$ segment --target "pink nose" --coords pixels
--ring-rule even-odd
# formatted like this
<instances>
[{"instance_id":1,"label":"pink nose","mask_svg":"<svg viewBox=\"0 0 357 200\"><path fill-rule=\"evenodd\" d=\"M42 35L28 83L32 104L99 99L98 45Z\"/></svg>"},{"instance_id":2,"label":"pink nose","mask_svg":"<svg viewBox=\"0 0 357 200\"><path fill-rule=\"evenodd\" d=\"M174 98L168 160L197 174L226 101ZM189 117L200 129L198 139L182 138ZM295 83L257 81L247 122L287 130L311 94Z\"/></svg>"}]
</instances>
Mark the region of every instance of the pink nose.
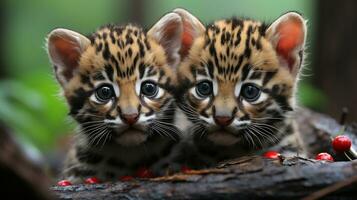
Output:
<instances>
[{"instance_id":1,"label":"pink nose","mask_svg":"<svg viewBox=\"0 0 357 200\"><path fill-rule=\"evenodd\" d=\"M139 117L139 115L137 114L123 114L121 117L124 123L129 124L127 125L132 125L136 123L138 121Z\"/></svg>"},{"instance_id":2,"label":"pink nose","mask_svg":"<svg viewBox=\"0 0 357 200\"><path fill-rule=\"evenodd\" d=\"M215 116L214 119L216 124L222 126L227 126L231 124L233 120L233 117L221 116Z\"/></svg>"}]
</instances>

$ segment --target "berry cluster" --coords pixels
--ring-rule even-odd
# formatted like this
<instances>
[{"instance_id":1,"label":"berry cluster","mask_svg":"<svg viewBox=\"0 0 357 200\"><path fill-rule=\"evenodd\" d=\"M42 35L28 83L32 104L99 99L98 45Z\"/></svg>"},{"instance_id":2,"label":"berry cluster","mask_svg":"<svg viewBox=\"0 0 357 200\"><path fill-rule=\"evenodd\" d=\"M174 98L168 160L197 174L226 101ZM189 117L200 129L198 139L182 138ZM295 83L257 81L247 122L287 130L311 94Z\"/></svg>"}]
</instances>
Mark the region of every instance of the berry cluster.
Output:
<instances>
[{"instance_id":1,"label":"berry cluster","mask_svg":"<svg viewBox=\"0 0 357 200\"><path fill-rule=\"evenodd\" d=\"M336 151L338 153L345 153L349 151L353 151L351 149L352 143L349 137L344 135L338 135L340 136L336 136L332 141L332 146L335 152ZM332 162L334 161L333 157L328 153L324 152L317 154L315 158L317 160L331 161ZM281 154L275 151L268 151L263 154L263 157L271 159L278 159L281 155Z\"/></svg>"},{"instance_id":2,"label":"berry cluster","mask_svg":"<svg viewBox=\"0 0 357 200\"><path fill-rule=\"evenodd\" d=\"M134 176L130 176L128 175L119 177L119 180L122 181L131 181L135 178L140 178L142 179L151 178L155 177L151 170L145 167L140 167L136 172ZM84 180L85 185L86 184L97 184L102 182L98 179L99 178L94 177L91 177ZM68 180L62 180L57 183L58 186L69 186L73 184ZM181 168L181 172L184 173L186 173L190 171L191 169L187 166L183 165Z\"/></svg>"}]
</instances>

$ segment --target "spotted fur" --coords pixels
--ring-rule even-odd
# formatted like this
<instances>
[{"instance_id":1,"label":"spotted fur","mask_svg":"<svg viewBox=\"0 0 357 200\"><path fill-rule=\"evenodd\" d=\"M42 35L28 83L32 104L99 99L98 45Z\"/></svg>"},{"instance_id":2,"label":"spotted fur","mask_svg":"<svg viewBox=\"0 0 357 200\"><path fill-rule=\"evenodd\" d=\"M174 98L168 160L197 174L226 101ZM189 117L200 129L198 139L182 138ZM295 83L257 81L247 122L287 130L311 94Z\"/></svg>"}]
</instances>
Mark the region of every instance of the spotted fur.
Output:
<instances>
[{"instance_id":1,"label":"spotted fur","mask_svg":"<svg viewBox=\"0 0 357 200\"><path fill-rule=\"evenodd\" d=\"M180 95L176 97L180 103L180 107L188 120L184 125L178 124L186 135L187 145L182 148L186 156L181 156L181 162L185 162L192 167L199 167L211 165L223 160L256 153L262 149L275 149L281 151L304 154L299 135L296 130L291 115L296 108L296 94L298 75L302 65L306 32L305 22L299 14L292 12L284 15L270 25L248 19L234 18L216 21L204 27L197 19L185 10L178 9L174 12L179 13L187 22L184 28L188 35L191 35L191 44L186 58L179 67ZM253 101L248 101L243 94L243 90L247 90L247 84L251 84L260 91L260 96ZM198 87L203 87L202 91L209 86L199 84L206 81L213 88L209 95L203 96L198 93Z\"/></svg>"},{"instance_id":2,"label":"spotted fur","mask_svg":"<svg viewBox=\"0 0 357 200\"><path fill-rule=\"evenodd\" d=\"M139 167L146 167L158 174L164 173L153 167L156 162L170 153L172 145L178 140L178 131L172 123L176 105L172 93L177 81L173 70L178 61L179 52L170 46L180 39L181 32L181 18L176 14L171 13L166 15L146 33L139 27L132 25L120 26L112 25L104 26L88 37L66 29L57 29L51 32L48 38L48 52L55 71L56 78L62 87L64 95L69 105L70 115L79 123L79 132L75 138L73 147L69 152L63 173L63 177L77 183L90 176L95 176L103 180L114 180L123 175L133 175ZM155 96L149 96L143 91L144 83L154 84L158 90Z\"/></svg>"}]
</instances>

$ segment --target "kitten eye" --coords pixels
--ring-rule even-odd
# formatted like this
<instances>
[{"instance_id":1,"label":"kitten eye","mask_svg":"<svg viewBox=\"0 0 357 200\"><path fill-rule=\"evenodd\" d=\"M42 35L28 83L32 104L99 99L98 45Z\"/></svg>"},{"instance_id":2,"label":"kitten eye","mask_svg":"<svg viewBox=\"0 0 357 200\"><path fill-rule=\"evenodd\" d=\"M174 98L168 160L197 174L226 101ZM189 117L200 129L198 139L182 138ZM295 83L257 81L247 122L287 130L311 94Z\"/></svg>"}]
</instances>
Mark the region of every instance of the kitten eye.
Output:
<instances>
[{"instance_id":1,"label":"kitten eye","mask_svg":"<svg viewBox=\"0 0 357 200\"><path fill-rule=\"evenodd\" d=\"M203 82L199 82L196 86L196 92L200 97L205 98L211 95L213 90L212 83L209 81L201 81Z\"/></svg>"},{"instance_id":2,"label":"kitten eye","mask_svg":"<svg viewBox=\"0 0 357 200\"><path fill-rule=\"evenodd\" d=\"M261 92L260 88L259 88L256 86L252 84L246 84L242 86L241 94L245 99L246 100L249 102L253 102L257 100L260 96Z\"/></svg>"},{"instance_id":3,"label":"kitten eye","mask_svg":"<svg viewBox=\"0 0 357 200\"><path fill-rule=\"evenodd\" d=\"M159 90L157 84L151 81L146 81L141 84L141 94L142 94L150 98L154 98L158 93Z\"/></svg>"},{"instance_id":4,"label":"kitten eye","mask_svg":"<svg viewBox=\"0 0 357 200\"><path fill-rule=\"evenodd\" d=\"M112 87L113 86L108 85L104 85L99 87L98 87L95 92L95 95L97 99L101 102L106 102L111 99L114 95L114 91Z\"/></svg>"}]
</instances>

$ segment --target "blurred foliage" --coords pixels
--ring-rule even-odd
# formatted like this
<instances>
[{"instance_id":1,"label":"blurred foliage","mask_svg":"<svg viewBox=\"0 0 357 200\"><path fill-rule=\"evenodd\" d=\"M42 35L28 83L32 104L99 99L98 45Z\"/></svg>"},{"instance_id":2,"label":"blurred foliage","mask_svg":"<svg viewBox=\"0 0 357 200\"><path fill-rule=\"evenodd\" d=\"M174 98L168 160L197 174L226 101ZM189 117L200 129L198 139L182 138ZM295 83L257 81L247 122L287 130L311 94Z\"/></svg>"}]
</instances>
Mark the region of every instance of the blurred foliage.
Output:
<instances>
[{"instance_id":1,"label":"blurred foliage","mask_svg":"<svg viewBox=\"0 0 357 200\"><path fill-rule=\"evenodd\" d=\"M6 6L2 9L5 13L3 35L6 39L2 45L5 50L4 55L7 78L0 81L0 119L6 123L22 138L34 144L44 152L52 149L59 137L72 132L73 124L68 122L66 114L68 111L64 99L59 96L59 87L52 76L52 69L48 60L44 46L46 36L53 28L60 27L72 29L85 34L92 32L98 27L104 24L115 22L125 23L130 22L132 16L140 14L143 24L147 27L155 22L165 13L177 7L186 8L206 23L218 18L230 17L234 15L251 17L266 21L271 21L287 11L294 10L301 12L310 20L309 37L308 43L313 44L313 18L314 2L307 0L271 0L267 1L255 0L227 0L223 1L209 0L204 1L180 0L163 0L137 1L125 0L121 1L111 0L78 0L74 1L70 0L53 1L41 0L22 1L16 0L5 0L2 4ZM301 103L312 107L322 108L325 97L310 84L302 82L299 94ZM143 7L142 13L135 13L135 2L141 2Z\"/></svg>"}]
</instances>

